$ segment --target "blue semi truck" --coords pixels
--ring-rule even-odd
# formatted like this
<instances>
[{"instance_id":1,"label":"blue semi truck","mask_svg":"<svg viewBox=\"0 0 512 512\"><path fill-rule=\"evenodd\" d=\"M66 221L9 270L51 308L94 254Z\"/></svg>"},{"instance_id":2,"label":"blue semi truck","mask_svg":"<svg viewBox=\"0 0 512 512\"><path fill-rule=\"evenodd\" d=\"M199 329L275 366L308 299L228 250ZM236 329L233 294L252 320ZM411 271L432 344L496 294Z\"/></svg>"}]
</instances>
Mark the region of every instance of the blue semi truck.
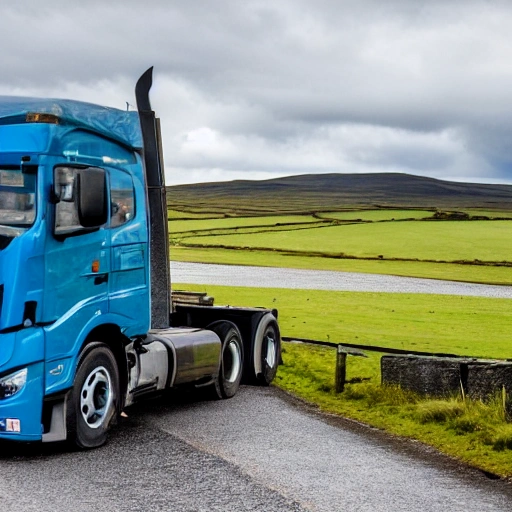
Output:
<instances>
[{"instance_id":1,"label":"blue semi truck","mask_svg":"<svg viewBox=\"0 0 512 512\"><path fill-rule=\"evenodd\" d=\"M280 336L275 309L183 305L171 306L167 209L159 122L151 108L149 99L152 77L152 67L141 76L136 86L137 111L123 111L75 101L0 96L0 440L53 442L66 441L82 449L101 446L124 408L139 400L175 388L187 387L202 388L215 398L230 398L236 393L241 382L267 386L275 376L280 357Z\"/></svg>"}]
</instances>

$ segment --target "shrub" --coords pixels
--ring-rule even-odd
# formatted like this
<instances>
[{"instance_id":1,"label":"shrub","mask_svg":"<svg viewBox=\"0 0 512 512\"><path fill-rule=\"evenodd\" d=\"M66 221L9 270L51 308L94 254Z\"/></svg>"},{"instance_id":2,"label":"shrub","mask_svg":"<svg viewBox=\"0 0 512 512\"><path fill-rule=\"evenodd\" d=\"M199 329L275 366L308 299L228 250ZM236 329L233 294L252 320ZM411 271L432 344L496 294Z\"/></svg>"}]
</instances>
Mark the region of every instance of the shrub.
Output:
<instances>
[{"instance_id":1,"label":"shrub","mask_svg":"<svg viewBox=\"0 0 512 512\"><path fill-rule=\"evenodd\" d=\"M352 385L347 385L343 394L345 399L352 400L360 400L365 399L369 406L381 405L392 406L399 406L407 404L416 403L419 398L415 393L393 385L379 385L365 382L360 384Z\"/></svg>"},{"instance_id":2,"label":"shrub","mask_svg":"<svg viewBox=\"0 0 512 512\"><path fill-rule=\"evenodd\" d=\"M421 402L417 404L416 413L416 417L420 423L445 423L450 420L458 417L465 413L465 407L463 402L455 399L451 399L447 400L430 400Z\"/></svg>"},{"instance_id":3,"label":"shrub","mask_svg":"<svg viewBox=\"0 0 512 512\"><path fill-rule=\"evenodd\" d=\"M493 437L492 438L492 447L495 451L512 450L512 425L504 425L497 428Z\"/></svg>"}]
</instances>

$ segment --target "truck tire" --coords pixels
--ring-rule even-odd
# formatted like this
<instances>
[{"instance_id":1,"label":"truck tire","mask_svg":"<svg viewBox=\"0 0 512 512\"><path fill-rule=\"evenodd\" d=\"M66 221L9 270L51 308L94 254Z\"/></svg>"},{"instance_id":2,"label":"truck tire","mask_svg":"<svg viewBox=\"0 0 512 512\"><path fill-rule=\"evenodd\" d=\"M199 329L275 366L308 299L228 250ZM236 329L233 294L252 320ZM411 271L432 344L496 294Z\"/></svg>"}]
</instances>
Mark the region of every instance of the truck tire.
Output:
<instances>
[{"instance_id":1,"label":"truck tire","mask_svg":"<svg viewBox=\"0 0 512 512\"><path fill-rule=\"evenodd\" d=\"M254 339L253 352L253 376L252 383L261 386L269 386L275 377L281 358L281 343L280 334L276 318L270 312L262 317L257 327Z\"/></svg>"},{"instance_id":2,"label":"truck tire","mask_svg":"<svg viewBox=\"0 0 512 512\"><path fill-rule=\"evenodd\" d=\"M106 443L108 431L117 418L120 398L118 368L114 357L108 346L102 343L96 342L86 346L80 357L73 387L67 406L68 441L80 449L88 449L98 447Z\"/></svg>"},{"instance_id":3,"label":"truck tire","mask_svg":"<svg viewBox=\"0 0 512 512\"><path fill-rule=\"evenodd\" d=\"M217 321L206 328L213 331L219 336L222 344L220 365L218 377L211 386L209 394L218 399L234 397L239 388L243 372L243 344L241 335L236 325L228 321Z\"/></svg>"}]
</instances>

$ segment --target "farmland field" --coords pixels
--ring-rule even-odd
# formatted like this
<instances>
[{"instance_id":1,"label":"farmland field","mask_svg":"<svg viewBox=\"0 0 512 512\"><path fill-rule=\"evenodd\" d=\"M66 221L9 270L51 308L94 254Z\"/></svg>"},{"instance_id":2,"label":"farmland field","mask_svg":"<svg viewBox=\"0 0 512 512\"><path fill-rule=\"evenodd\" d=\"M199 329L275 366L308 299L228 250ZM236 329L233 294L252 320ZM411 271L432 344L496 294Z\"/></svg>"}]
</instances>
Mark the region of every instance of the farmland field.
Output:
<instances>
[{"instance_id":1,"label":"farmland field","mask_svg":"<svg viewBox=\"0 0 512 512\"><path fill-rule=\"evenodd\" d=\"M218 218L222 218L225 216L221 213L208 213L210 212L199 213L177 210L169 208L168 211L168 215L169 219L205 219Z\"/></svg>"},{"instance_id":2,"label":"farmland field","mask_svg":"<svg viewBox=\"0 0 512 512\"><path fill-rule=\"evenodd\" d=\"M287 290L283 289L233 288L221 286L188 285L178 285L183 289L205 291L214 296L217 304L236 304L242 306L267 305L278 309L281 329L285 335L344 343L365 344L424 351L441 352L490 358L507 358L512 356L512 345L510 339L512 328L512 308L510 299L495 299L440 295L352 292L330 292L315 290Z\"/></svg>"},{"instance_id":3,"label":"farmland field","mask_svg":"<svg viewBox=\"0 0 512 512\"><path fill-rule=\"evenodd\" d=\"M397 220L412 219L431 218L434 212L430 210L419 210L409 209L405 210L383 209L377 210L359 210L327 212L322 212L318 214L319 217L329 219L352 220L356 219L372 221Z\"/></svg>"},{"instance_id":4,"label":"farmland field","mask_svg":"<svg viewBox=\"0 0 512 512\"><path fill-rule=\"evenodd\" d=\"M319 220L310 215L306 214L305 215L285 216L265 216L245 217L223 218L212 218L205 220L172 220L169 224L171 236L177 233L182 233L192 231L199 231L225 229L233 229L246 227L259 226L265 227L286 224L315 223L319 223Z\"/></svg>"},{"instance_id":5,"label":"farmland field","mask_svg":"<svg viewBox=\"0 0 512 512\"><path fill-rule=\"evenodd\" d=\"M357 210L331 212L306 212L302 215L277 215L242 217L191 219L170 219L171 258L183 261L291 267L378 273L496 284L512 284L512 220L434 220L434 211L409 209L401 210L386 209L370 210ZM507 211L498 211L499 219L507 218ZM480 215L472 210L469 215Z\"/></svg>"},{"instance_id":6,"label":"farmland field","mask_svg":"<svg viewBox=\"0 0 512 512\"><path fill-rule=\"evenodd\" d=\"M277 249L305 253L319 251L332 255L340 254L362 258L369 257L376 258L380 256L392 259L457 261L458 260L505 261L512 256L511 222L507 221L470 221L415 222L353 224L338 226L324 226L303 230L242 234L236 234L187 238L187 244L199 244L215 246Z\"/></svg>"},{"instance_id":7,"label":"farmland field","mask_svg":"<svg viewBox=\"0 0 512 512\"><path fill-rule=\"evenodd\" d=\"M485 216L491 218L512 218L512 211L508 210L489 210L481 209L483 210L477 209L463 209L463 211L473 216Z\"/></svg>"}]
</instances>

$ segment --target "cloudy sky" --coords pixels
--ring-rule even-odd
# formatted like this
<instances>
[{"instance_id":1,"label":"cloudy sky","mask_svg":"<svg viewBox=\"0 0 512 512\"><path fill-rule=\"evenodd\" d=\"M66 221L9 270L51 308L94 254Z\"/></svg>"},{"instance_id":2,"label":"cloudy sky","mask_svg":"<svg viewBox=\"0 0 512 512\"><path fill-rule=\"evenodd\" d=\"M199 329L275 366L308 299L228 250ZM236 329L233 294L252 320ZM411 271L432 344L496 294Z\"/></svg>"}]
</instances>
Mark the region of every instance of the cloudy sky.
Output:
<instances>
[{"instance_id":1,"label":"cloudy sky","mask_svg":"<svg viewBox=\"0 0 512 512\"><path fill-rule=\"evenodd\" d=\"M151 104L162 120L167 181L171 184L240 179L263 179L304 173L403 172L451 180L512 183L512 1L459 0L163 0L80 0L0 0L0 94L7 94L72 98L122 108L135 103L133 89L138 76L151 65L155 66Z\"/></svg>"}]
</instances>

